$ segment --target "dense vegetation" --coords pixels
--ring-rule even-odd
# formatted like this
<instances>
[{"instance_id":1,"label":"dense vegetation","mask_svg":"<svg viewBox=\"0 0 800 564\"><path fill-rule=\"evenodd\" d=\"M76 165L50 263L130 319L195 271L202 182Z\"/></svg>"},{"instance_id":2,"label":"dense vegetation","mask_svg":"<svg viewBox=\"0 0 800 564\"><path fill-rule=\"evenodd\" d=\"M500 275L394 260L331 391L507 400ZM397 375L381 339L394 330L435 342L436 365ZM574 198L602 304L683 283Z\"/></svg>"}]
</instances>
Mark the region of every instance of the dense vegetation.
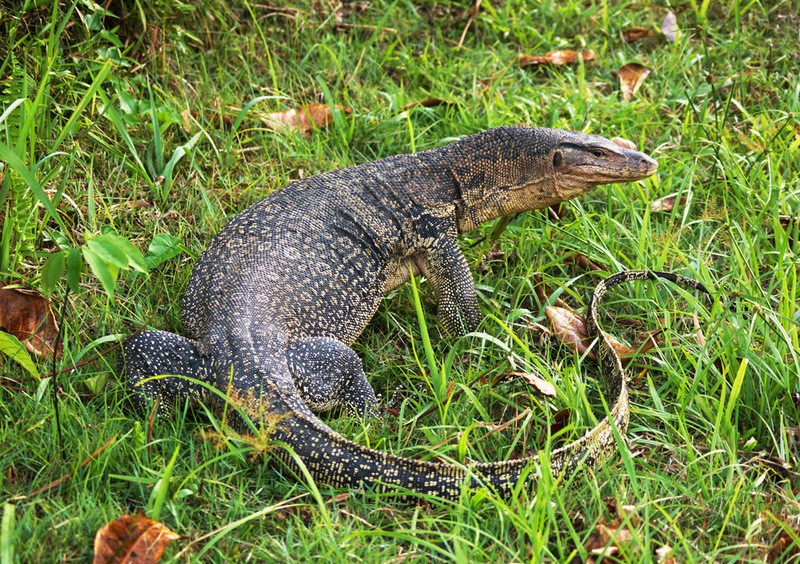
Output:
<instances>
[{"instance_id":1,"label":"dense vegetation","mask_svg":"<svg viewBox=\"0 0 800 564\"><path fill-rule=\"evenodd\" d=\"M87 561L97 528L123 514L149 513L185 538L169 546L167 556L214 559L361 561L465 560L484 561L585 561L602 553L626 561L778 561L796 558L800 517L796 472L800 427L799 265L800 197L800 53L797 48L800 9L791 0L670 3L489 1L471 7L449 2L340 2L115 1L26 0L0 6L0 281L44 290L59 317L64 349L57 368L79 367L40 381L6 357L0 358L0 499L5 504L0 551L23 561ZM389 497L311 489L258 455L265 445L213 432L206 418L187 416L153 423L126 408L126 392L115 371L116 350L84 362L144 326L180 331L179 304L193 264L209 239L235 212L295 179L403 152L424 150L489 127L521 122L627 138L660 161L658 176L633 185L602 187L554 212L518 216L497 236L491 223L464 239L486 318L477 334L455 340L443 339L436 328L432 292L420 286L437 367L453 393L452 403L435 399L410 286L393 292L357 345L372 383L398 410L365 425L350 417L329 420L332 426L360 443L414 457L489 461L552 448L578 436L604 414L594 366L546 334L544 307L559 297L580 310L601 273L572 258L576 252L604 269L649 268L689 274L719 291L714 304L658 283L620 289L605 303L605 329L639 343L643 331L659 330L662 344L631 362L633 412L629 441L607 466L560 480L546 475L512 501L467 494L457 503L398 504ZM313 103L342 106L328 126L307 132L275 127L269 115ZM594 60L565 66L519 66L520 54L539 55L554 49L592 50ZM626 63L640 63L652 71L631 101L621 98L615 72ZM545 398L512 372L535 372L556 385L557 397ZM675 12L679 31L673 43L658 32L667 11ZM678 203L671 211L651 211L652 202L676 192ZM636 25L651 31L645 39L626 43L625 32ZM51 372L52 362L38 361L39 374Z\"/></svg>"}]
</instances>

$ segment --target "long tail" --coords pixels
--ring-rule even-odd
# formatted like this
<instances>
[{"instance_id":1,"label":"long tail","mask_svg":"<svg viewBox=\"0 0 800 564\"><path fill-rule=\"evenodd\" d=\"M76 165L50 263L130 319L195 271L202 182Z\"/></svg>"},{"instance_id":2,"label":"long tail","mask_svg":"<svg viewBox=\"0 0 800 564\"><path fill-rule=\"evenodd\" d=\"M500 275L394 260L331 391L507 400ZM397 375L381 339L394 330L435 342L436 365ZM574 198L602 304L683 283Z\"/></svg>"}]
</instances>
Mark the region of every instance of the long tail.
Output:
<instances>
[{"instance_id":1,"label":"long tail","mask_svg":"<svg viewBox=\"0 0 800 564\"><path fill-rule=\"evenodd\" d=\"M538 463L538 455L511 461L473 464L466 466L441 462L418 461L367 448L346 439L332 430L308 410L290 386L277 386L266 393L273 395L268 403L279 404L289 415L275 425L271 437L290 446L316 481L336 487L361 487L383 489L403 489L449 499L458 499L469 475L469 487L489 486L503 495L508 495L525 470ZM667 279L679 285L711 294L702 284L694 280L670 273L646 271L625 271L609 277L596 287L590 301L587 325L589 336L597 338L597 354L605 386L605 399L610 408L609 415L579 439L550 453L551 472L555 476L573 473L581 464L591 466L600 464L616 451L615 432L623 436L627 429L629 417L627 378L624 368L606 333L599 329L598 308L601 298L609 288L619 284L639 280ZM246 414L256 421L263 420L263 401L234 397L234 402L244 407ZM297 467L293 456L282 448L279 455L288 465Z\"/></svg>"}]
</instances>

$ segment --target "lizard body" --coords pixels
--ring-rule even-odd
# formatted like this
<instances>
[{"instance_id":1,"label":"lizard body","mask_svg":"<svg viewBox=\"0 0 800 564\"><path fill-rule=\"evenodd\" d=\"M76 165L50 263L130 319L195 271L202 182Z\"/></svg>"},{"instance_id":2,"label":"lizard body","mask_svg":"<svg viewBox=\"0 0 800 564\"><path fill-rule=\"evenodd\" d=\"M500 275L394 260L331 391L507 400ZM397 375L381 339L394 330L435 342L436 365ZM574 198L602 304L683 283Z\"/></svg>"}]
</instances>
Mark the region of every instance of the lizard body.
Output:
<instances>
[{"instance_id":1,"label":"lizard body","mask_svg":"<svg viewBox=\"0 0 800 564\"><path fill-rule=\"evenodd\" d=\"M177 401L214 402L214 394L185 378L148 379L160 375L185 375L223 390L257 426L277 416L271 437L290 446L317 481L338 487L390 485L447 498L457 498L468 475L473 486L487 484L507 494L534 458L471 465L469 469L455 464L407 459L359 445L334 432L313 413L336 406L348 406L364 417L376 409L377 399L351 346L374 314L386 292L405 282L412 273L425 275L437 295L439 320L449 334L459 335L476 329L481 317L471 273L455 239L491 219L564 201L597 185L641 179L654 174L658 164L648 156L601 137L557 130L521 126L489 129L440 148L411 155L399 155L294 182L241 212L213 239L195 267L183 302L182 319L188 338L161 331L142 332L124 345L126 377L136 400L144 403L157 399L165 412ZM612 350L604 363L613 374L607 397L611 416L582 438L551 453L551 467L556 475L599 458L613 449L612 425L624 434L628 420L627 391L621 365ZM279 456L291 466L293 458L284 450Z\"/></svg>"}]
</instances>

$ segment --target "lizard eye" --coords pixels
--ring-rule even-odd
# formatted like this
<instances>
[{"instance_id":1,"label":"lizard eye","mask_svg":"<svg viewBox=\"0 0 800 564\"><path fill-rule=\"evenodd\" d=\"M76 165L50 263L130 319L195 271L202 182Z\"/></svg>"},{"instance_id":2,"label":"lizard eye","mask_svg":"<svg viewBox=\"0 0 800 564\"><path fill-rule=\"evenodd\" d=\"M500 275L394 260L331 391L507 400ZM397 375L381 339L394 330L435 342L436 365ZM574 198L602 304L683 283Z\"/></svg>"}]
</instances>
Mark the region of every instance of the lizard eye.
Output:
<instances>
[{"instance_id":1,"label":"lizard eye","mask_svg":"<svg viewBox=\"0 0 800 564\"><path fill-rule=\"evenodd\" d=\"M556 151L554 154L553 159L553 167L557 167L561 164L562 160L562 155L560 151Z\"/></svg>"},{"instance_id":2,"label":"lizard eye","mask_svg":"<svg viewBox=\"0 0 800 564\"><path fill-rule=\"evenodd\" d=\"M596 148L591 150L591 154L596 157L601 158L599 157L603 157L607 154L601 149Z\"/></svg>"}]
</instances>

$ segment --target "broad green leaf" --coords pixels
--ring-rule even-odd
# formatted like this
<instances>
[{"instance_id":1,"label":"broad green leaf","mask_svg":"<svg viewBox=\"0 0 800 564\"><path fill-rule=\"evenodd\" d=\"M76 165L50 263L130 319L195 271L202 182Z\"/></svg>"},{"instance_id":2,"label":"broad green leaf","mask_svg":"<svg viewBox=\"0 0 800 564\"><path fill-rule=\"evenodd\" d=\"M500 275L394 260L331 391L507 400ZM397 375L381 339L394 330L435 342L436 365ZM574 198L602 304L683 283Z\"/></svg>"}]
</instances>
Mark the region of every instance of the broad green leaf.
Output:
<instances>
[{"instance_id":1,"label":"broad green leaf","mask_svg":"<svg viewBox=\"0 0 800 564\"><path fill-rule=\"evenodd\" d=\"M34 377L39 378L39 374L33 361L22 343L14 336L0 330L0 352L1 352L19 364Z\"/></svg>"},{"instance_id":2,"label":"broad green leaf","mask_svg":"<svg viewBox=\"0 0 800 564\"><path fill-rule=\"evenodd\" d=\"M101 236L127 255L128 265L135 270L146 274L148 269L141 251L132 243L127 239L116 234L108 234Z\"/></svg>"},{"instance_id":3,"label":"broad green leaf","mask_svg":"<svg viewBox=\"0 0 800 564\"><path fill-rule=\"evenodd\" d=\"M100 393L107 383L108 381L108 373L104 373L94 377L89 377L84 380L84 383L91 393L96 395Z\"/></svg>"},{"instance_id":4,"label":"broad green leaf","mask_svg":"<svg viewBox=\"0 0 800 564\"><path fill-rule=\"evenodd\" d=\"M100 256L87 246L82 247L83 255L90 268L94 275L98 278L106 293L113 298L116 285L117 276L119 270L116 265L108 263Z\"/></svg>"},{"instance_id":5,"label":"broad green leaf","mask_svg":"<svg viewBox=\"0 0 800 564\"><path fill-rule=\"evenodd\" d=\"M79 289L80 278L83 268L83 262L80 250L75 248L70 248L67 253L66 268L67 282L69 287L72 292L77 293Z\"/></svg>"},{"instance_id":6,"label":"broad green leaf","mask_svg":"<svg viewBox=\"0 0 800 564\"><path fill-rule=\"evenodd\" d=\"M53 253L46 262L42 271L41 280L41 286L42 292L46 295L50 294L55 288L59 280L64 273L65 267L65 253L59 250Z\"/></svg>"},{"instance_id":7,"label":"broad green leaf","mask_svg":"<svg viewBox=\"0 0 800 564\"><path fill-rule=\"evenodd\" d=\"M141 272L146 273L147 267L141 252L130 241L116 234L103 234L92 238L87 243L88 247L107 262L121 269L125 270L132 268Z\"/></svg>"},{"instance_id":8,"label":"broad green leaf","mask_svg":"<svg viewBox=\"0 0 800 564\"><path fill-rule=\"evenodd\" d=\"M115 245L107 239L106 235L100 235L89 240L87 243L88 248L90 249L104 261L121 269L126 269L128 266L128 259L125 253Z\"/></svg>"},{"instance_id":9,"label":"broad green leaf","mask_svg":"<svg viewBox=\"0 0 800 564\"><path fill-rule=\"evenodd\" d=\"M180 254L181 250L180 246L181 242L177 237L167 233L161 233L154 236L144 257L144 261L149 269L152 269Z\"/></svg>"}]
</instances>

